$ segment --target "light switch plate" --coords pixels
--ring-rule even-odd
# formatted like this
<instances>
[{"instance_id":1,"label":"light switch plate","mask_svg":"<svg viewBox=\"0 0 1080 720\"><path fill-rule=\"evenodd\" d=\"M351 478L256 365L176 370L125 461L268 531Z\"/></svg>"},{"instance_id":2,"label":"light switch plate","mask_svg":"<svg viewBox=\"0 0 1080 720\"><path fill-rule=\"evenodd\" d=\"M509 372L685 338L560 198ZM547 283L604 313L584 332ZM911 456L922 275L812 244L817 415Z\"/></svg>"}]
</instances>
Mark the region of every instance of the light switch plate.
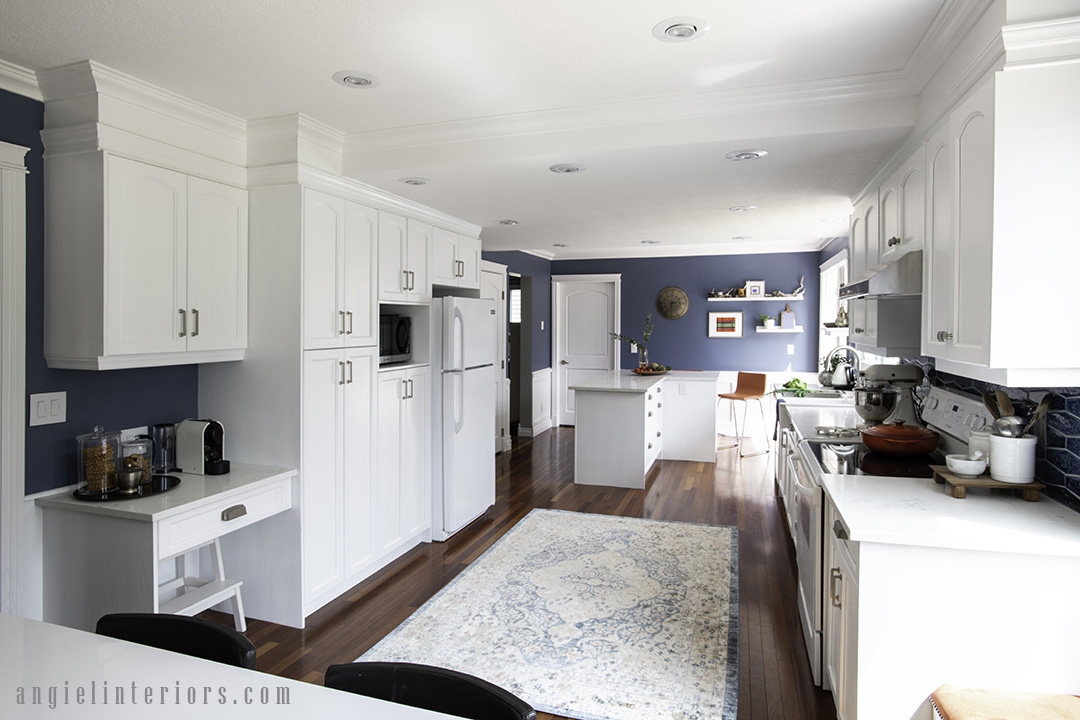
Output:
<instances>
[{"instance_id":1,"label":"light switch plate","mask_svg":"<svg viewBox=\"0 0 1080 720\"><path fill-rule=\"evenodd\" d=\"M29 406L29 426L36 426L66 422L66 391L59 392L31 394Z\"/></svg>"},{"instance_id":2,"label":"light switch plate","mask_svg":"<svg viewBox=\"0 0 1080 720\"><path fill-rule=\"evenodd\" d=\"M795 345L793 344L788 344L787 347L787 354L790 355L794 355L795 353Z\"/></svg>"}]
</instances>

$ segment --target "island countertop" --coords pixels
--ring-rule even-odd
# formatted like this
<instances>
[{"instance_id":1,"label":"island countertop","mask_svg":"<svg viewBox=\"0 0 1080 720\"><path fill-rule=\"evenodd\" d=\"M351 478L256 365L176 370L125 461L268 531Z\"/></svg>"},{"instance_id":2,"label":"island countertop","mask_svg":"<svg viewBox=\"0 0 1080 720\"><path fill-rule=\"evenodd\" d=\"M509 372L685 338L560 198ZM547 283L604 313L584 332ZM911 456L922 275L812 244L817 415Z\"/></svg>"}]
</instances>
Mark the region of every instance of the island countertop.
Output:
<instances>
[{"instance_id":1,"label":"island countertop","mask_svg":"<svg viewBox=\"0 0 1080 720\"><path fill-rule=\"evenodd\" d=\"M591 377L584 381L571 386L571 390L582 391L632 393L644 393L649 388L661 381L668 380L706 382L716 384L720 375L719 371L672 371L664 374L648 375L638 375L628 370L614 370Z\"/></svg>"}]
</instances>

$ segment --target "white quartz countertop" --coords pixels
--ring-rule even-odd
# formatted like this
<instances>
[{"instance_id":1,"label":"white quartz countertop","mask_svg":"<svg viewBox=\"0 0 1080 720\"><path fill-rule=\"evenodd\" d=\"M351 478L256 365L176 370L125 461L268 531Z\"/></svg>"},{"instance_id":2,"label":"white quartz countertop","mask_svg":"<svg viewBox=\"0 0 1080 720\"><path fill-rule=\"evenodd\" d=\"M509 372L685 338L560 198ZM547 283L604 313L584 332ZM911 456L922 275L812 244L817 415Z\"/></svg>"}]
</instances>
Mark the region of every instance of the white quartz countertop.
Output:
<instances>
[{"instance_id":1,"label":"white quartz countertop","mask_svg":"<svg viewBox=\"0 0 1080 720\"><path fill-rule=\"evenodd\" d=\"M0 695L0 716L10 720L78 718L82 720L249 718L290 720L311 716L330 718L377 718L381 720L449 720L450 716L263 673L153 648L47 623L0 613Z\"/></svg>"},{"instance_id":2,"label":"white quartz countertop","mask_svg":"<svg viewBox=\"0 0 1080 720\"><path fill-rule=\"evenodd\" d=\"M953 498L947 485L935 483L932 479L827 475L821 479L824 489L835 506L854 541L969 550L1055 556L1080 557L1080 514L1046 497L1036 502L1026 502L1017 495L991 494L986 490L970 488L965 499Z\"/></svg>"},{"instance_id":3,"label":"white quartz countertop","mask_svg":"<svg viewBox=\"0 0 1080 720\"><path fill-rule=\"evenodd\" d=\"M194 504L219 500L297 475L294 469L246 464L232 462L230 474L207 476L177 472L167 474L181 478L180 484L171 490L134 499L103 501L86 501L75 498L71 492L66 491L60 494L37 498L35 502L40 507L98 514L149 522L157 521L192 508Z\"/></svg>"},{"instance_id":4,"label":"white quartz countertop","mask_svg":"<svg viewBox=\"0 0 1080 720\"><path fill-rule=\"evenodd\" d=\"M576 391L643 393L649 388L665 380L708 382L715 384L718 380L720 373L715 371L673 371L660 375L637 375L628 370L614 370L591 377L584 381L569 388Z\"/></svg>"}]
</instances>

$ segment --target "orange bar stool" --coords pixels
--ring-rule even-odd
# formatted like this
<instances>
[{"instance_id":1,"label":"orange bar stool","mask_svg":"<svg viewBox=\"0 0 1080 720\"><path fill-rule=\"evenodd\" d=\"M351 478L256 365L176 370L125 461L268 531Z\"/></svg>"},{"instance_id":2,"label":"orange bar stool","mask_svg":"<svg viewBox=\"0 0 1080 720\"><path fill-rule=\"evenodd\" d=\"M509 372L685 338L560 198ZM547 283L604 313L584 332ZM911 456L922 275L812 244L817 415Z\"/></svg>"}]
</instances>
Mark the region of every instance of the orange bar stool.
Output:
<instances>
[{"instance_id":1,"label":"orange bar stool","mask_svg":"<svg viewBox=\"0 0 1080 720\"><path fill-rule=\"evenodd\" d=\"M762 373L751 373L739 371L735 391L728 393L720 393L718 398L734 401L740 401L744 403L743 425L740 431L736 411L735 413L736 437L736 445L739 449L740 458L768 453L771 449L768 428L764 413L763 399L766 393L767 376ZM763 426L765 430L766 449L748 453L744 452L743 446L746 434L748 405L751 400L757 401L761 414Z\"/></svg>"}]
</instances>

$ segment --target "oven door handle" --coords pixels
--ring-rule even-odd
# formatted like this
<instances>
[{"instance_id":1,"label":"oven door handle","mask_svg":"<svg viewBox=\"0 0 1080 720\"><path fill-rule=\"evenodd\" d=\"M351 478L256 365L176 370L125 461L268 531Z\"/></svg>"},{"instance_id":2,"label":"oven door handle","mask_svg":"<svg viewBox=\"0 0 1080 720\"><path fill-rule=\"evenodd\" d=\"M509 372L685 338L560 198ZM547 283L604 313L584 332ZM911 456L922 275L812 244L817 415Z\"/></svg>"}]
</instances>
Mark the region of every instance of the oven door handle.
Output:
<instances>
[{"instance_id":1,"label":"oven door handle","mask_svg":"<svg viewBox=\"0 0 1080 720\"><path fill-rule=\"evenodd\" d=\"M794 455L788 459L790 473L797 493L806 497L814 498L816 495L816 489L803 485L799 479L799 474L795 465Z\"/></svg>"}]
</instances>

